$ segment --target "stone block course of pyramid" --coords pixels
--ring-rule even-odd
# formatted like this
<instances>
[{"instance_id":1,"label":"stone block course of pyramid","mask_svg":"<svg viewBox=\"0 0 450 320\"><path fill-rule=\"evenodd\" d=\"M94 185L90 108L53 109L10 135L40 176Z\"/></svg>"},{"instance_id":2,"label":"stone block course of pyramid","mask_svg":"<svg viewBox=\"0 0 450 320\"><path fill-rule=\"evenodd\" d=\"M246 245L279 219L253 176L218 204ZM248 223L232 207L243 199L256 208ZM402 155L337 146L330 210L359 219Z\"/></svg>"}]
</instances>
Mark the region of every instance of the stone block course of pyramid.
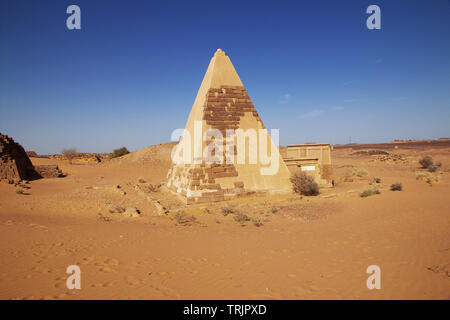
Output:
<instances>
[{"instance_id":1,"label":"stone block course of pyramid","mask_svg":"<svg viewBox=\"0 0 450 320\"><path fill-rule=\"evenodd\" d=\"M257 193L291 193L290 174L269 134L245 89L230 60L222 50L218 49L210 63L199 90L175 154L183 154L189 145L194 152L187 157L183 163L175 163L168 173L167 187L188 203L220 201L235 197ZM250 152L260 152L260 146L266 142L272 158L276 163L277 170L272 174L262 174L265 166L261 163L242 163L236 162L239 148L236 144L237 134L227 135L230 130L235 131L239 129L243 131L252 130L261 134L256 137L256 146L245 145L245 157L250 157ZM208 150L213 145L213 141L204 138L213 130L220 132L223 138L221 152L211 153L216 162L205 156L204 150ZM201 143L196 145L195 138L190 138L201 132ZM195 156L195 150L201 146L200 157ZM228 148L227 143L232 141L232 148Z\"/></svg>"}]
</instances>

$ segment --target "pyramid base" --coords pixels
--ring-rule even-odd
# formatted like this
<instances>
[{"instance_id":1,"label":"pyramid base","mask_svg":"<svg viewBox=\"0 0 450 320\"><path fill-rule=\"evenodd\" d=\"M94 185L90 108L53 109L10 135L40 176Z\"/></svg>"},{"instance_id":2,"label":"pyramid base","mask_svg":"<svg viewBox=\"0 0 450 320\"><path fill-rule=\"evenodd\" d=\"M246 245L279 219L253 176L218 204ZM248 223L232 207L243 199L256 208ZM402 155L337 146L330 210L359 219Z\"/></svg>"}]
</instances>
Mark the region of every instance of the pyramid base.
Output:
<instances>
[{"instance_id":1,"label":"pyramid base","mask_svg":"<svg viewBox=\"0 0 450 320\"><path fill-rule=\"evenodd\" d=\"M182 192L179 192L171 188L166 186L167 190L178 197L182 202L189 205L192 204L208 203L225 201L240 198L252 196L260 196L278 194L292 194L292 189L268 190L258 190L256 191L240 190L233 193L226 193L221 190L207 193L203 193L199 195L188 195Z\"/></svg>"}]
</instances>

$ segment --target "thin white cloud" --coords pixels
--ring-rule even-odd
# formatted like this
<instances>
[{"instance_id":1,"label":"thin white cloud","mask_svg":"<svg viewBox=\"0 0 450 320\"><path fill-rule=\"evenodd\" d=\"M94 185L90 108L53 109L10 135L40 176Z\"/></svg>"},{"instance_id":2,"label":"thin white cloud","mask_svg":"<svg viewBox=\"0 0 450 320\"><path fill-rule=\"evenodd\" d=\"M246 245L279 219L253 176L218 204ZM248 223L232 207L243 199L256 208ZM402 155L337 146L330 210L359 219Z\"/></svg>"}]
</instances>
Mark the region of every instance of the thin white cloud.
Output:
<instances>
[{"instance_id":1,"label":"thin white cloud","mask_svg":"<svg viewBox=\"0 0 450 320\"><path fill-rule=\"evenodd\" d=\"M379 63L383 62L384 59L383 58L379 58L375 60L375 63Z\"/></svg>"},{"instance_id":2,"label":"thin white cloud","mask_svg":"<svg viewBox=\"0 0 450 320\"><path fill-rule=\"evenodd\" d=\"M346 81L342 84L345 86L349 85L353 83L353 81Z\"/></svg>"},{"instance_id":3,"label":"thin white cloud","mask_svg":"<svg viewBox=\"0 0 450 320\"><path fill-rule=\"evenodd\" d=\"M334 107L333 108L333 109L339 111L344 110L344 107L342 106L336 106Z\"/></svg>"},{"instance_id":4,"label":"thin white cloud","mask_svg":"<svg viewBox=\"0 0 450 320\"><path fill-rule=\"evenodd\" d=\"M344 102L354 102L357 100L355 99L348 99L344 100Z\"/></svg>"},{"instance_id":5,"label":"thin white cloud","mask_svg":"<svg viewBox=\"0 0 450 320\"><path fill-rule=\"evenodd\" d=\"M279 100L278 103L279 104L286 104L289 100L291 96L289 93L285 93L287 94L282 95Z\"/></svg>"},{"instance_id":6,"label":"thin white cloud","mask_svg":"<svg viewBox=\"0 0 450 320\"><path fill-rule=\"evenodd\" d=\"M323 110L315 109L313 110L312 110L301 116L301 118L310 118L317 117L324 113L324 111Z\"/></svg>"}]
</instances>

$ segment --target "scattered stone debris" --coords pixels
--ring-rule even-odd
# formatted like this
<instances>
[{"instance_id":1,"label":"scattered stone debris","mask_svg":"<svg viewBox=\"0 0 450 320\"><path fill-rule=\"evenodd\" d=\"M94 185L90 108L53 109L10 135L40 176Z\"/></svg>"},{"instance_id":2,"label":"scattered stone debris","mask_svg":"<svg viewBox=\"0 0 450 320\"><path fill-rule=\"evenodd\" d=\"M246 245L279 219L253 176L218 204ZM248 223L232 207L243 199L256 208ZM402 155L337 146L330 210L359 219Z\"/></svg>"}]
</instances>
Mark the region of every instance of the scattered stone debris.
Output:
<instances>
[{"instance_id":1,"label":"scattered stone debris","mask_svg":"<svg viewBox=\"0 0 450 320\"><path fill-rule=\"evenodd\" d=\"M87 164L91 163L93 164L101 162L110 158L108 154L86 153L77 153L73 159L72 158L72 163L75 164ZM49 158L57 160L68 160L68 159L65 155L59 154L56 154L49 156Z\"/></svg>"},{"instance_id":2,"label":"scattered stone debris","mask_svg":"<svg viewBox=\"0 0 450 320\"><path fill-rule=\"evenodd\" d=\"M126 210L126 208L121 205L114 205L110 206L109 212L112 213L124 213ZM109 206L108 202L107 205L108 206Z\"/></svg>"},{"instance_id":3,"label":"scattered stone debris","mask_svg":"<svg viewBox=\"0 0 450 320\"><path fill-rule=\"evenodd\" d=\"M402 155L396 154L391 154L387 155L383 155L369 161L376 162L384 162L396 164L402 163L406 163L408 160L404 157Z\"/></svg>"},{"instance_id":4,"label":"scattered stone debris","mask_svg":"<svg viewBox=\"0 0 450 320\"><path fill-rule=\"evenodd\" d=\"M161 216L162 214L167 215L169 212L169 210L168 210L163 206L161 204L158 200L155 200L149 197L147 199L152 202L155 206L158 212L158 215Z\"/></svg>"},{"instance_id":5,"label":"scattered stone debris","mask_svg":"<svg viewBox=\"0 0 450 320\"><path fill-rule=\"evenodd\" d=\"M98 214L98 218L103 221L108 222L112 221L113 220L109 217L105 216L100 212Z\"/></svg>"},{"instance_id":6,"label":"scattered stone debris","mask_svg":"<svg viewBox=\"0 0 450 320\"><path fill-rule=\"evenodd\" d=\"M124 216L131 217L139 217L141 216L141 212L137 209L133 207L129 207L122 213Z\"/></svg>"},{"instance_id":7,"label":"scattered stone debris","mask_svg":"<svg viewBox=\"0 0 450 320\"><path fill-rule=\"evenodd\" d=\"M353 156L364 156L381 155L389 155L389 153L385 151L381 150L378 150L373 149L369 150L363 150L351 153L350 155Z\"/></svg>"},{"instance_id":8,"label":"scattered stone debris","mask_svg":"<svg viewBox=\"0 0 450 320\"><path fill-rule=\"evenodd\" d=\"M150 184L150 183L143 182L140 184L135 185L135 190L142 194L157 192L159 192L161 187L161 184L157 185Z\"/></svg>"},{"instance_id":9,"label":"scattered stone debris","mask_svg":"<svg viewBox=\"0 0 450 320\"><path fill-rule=\"evenodd\" d=\"M112 186L113 190L122 195L126 195L126 192L122 190L121 186L119 185L114 185Z\"/></svg>"}]
</instances>

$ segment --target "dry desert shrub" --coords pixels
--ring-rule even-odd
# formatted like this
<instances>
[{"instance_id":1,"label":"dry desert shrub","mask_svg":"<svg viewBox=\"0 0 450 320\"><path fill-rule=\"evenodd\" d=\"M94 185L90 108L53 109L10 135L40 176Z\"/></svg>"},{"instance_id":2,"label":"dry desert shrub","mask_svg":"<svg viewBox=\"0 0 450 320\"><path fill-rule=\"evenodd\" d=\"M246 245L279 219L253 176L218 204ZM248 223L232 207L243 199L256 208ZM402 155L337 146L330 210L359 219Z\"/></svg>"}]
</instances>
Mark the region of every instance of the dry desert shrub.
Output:
<instances>
[{"instance_id":1,"label":"dry desert shrub","mask_svg":"<svg viewBox=\"0 0 450 320\"><path fill-rule=\"evenodd\" d=\"M184 212L180 211L178 211L175 215L175 217L174 217L178 225L182 225L185 226L190 225L194 223L198 223L197 219L194 215L190 216L186 215Z\"/></svg>"},{"instance_id":2,"label":"dry desert shrub","mask_svg":"<svg viewBox=\"0 0 450 320\"><path fill-rule=\"evenodd\" d=\"M432 164L433 166L433 161L431 156L424 156L420 161L419 159L419 164L423 167L421 168L428 169Z\"/></svg>"},{"instance_id":3,"label":"dry desert shrub","mask_svg":"<svg viewBox=\"0 0 450 320\"><path fill-rule=\"evenodd\" d=\"M223 216L227 216L229 214L233 214L235 212L233 208L229 206L224 206L220 208L223 215Z\"/></svg>"},{"instance_id":4,"label":"dry desert shrub","mask_svg":"<svg viewBox=\"0 0 450 320\"><path fill-rule=\"evenodd\" d=\"M257 227L259 227L263 225L263 223L261 219L259 218L255 218L253 219L252 220L253 224Z\"/></svg>"},{"instance_id":5,"label":"dry desert shrub","mask_svg":"<svg viewBox=\"0 0 450 320\"><path fill-rule=\"evenodd\" d=\"M239 212L235 214L234 219L237 222L242 224L246 222L246 221L250 221L250 218L246 215L242 213Z\"/></svg>"},{"instance_id":6,"label":"dry desert shrub","mask_svg":"<svg viewBox=\"0 0 450 320\"><path fill-rule=\"evenodd\" d=\"M417 171L416 174L416 180L424 181L428 183L431 187L433 182L439 182L440 179L439 176L435 176L431 174L428 172Z\"/></svg>"},{"instance_id":7,"label":"dry desert shrub","mask_svg":"<svg viewBox=\"0 0 450 320\"><path fill-rule=\"evenodd\" d=\"M271 206L273 207L269 207L269 208L272 214L273 213L274 214L278 212L279 209L277 207Z\"/></svg>"},{"instance_id":8,"label":"dry desert shrub","mask_svg":"<svg viewBox=\"0 0 450 320\"><path fill-rule=\"evenodd\" d=\"M359 169L355 171L354 174L355 175L359 177L363 177L368 175L369 172L365 169Z\"/></svg>"},{"instance_id":9,"label":"dry desert shrub","mask_svg":"<svg viewBox=\"0 0 450 320\"><path fill-rule=\"evenodd\" d=\"M390 186L390 190L393 191L402 191L402 183L394 183Z\"/></svg>"},{"instance_id":10,"label":"dry desert shrub","mask_svg":"<svg viewBox=\"0 0 450 320\"><path fill-rule=\"evenodd\" d=\"M434 162L431 156L424 156L419 162L421 166L423 169L427 169L430 172L436 172L441 166L442 165L441 162Z\"/></svg>"},{"instance_id":11,"label":"dry desert shrub","mask_svg":"<svg viewBox=\"0 0 450 320\"><path fill-rule=\"evenodd\" d=\"M72 160L76 157L78 153L77 153L76 149L72 148L73 149L62 149L62 155L64 155L66 157L70 164L72 164Z\"/></svg>"},{"instance_id":12,"label":"dry desert shrub","mask_svg":"<svg viewBox=\"0 0 450 320\"><path fill-rule=\"evenodd\" d=\"M365 189L360 195L360 197L368 197L376 194L380 194L380 191L377 189L372 189L368 188L370 189Z\"/></svg>"},{"instance_id":13,"label":"dry desert shrub","mask_svg":"<svg viewBox=\"0 0 450 320\"><path fill-rule=\"evenodd\" d=\"M294 192L295 192L302 195L309 196L315 196L319 194L319 187L317 183L315 182L313 177L309 176L303 172L295 172L291 177L291 181L293 185Z\"/></svg>"}]
</instances>

